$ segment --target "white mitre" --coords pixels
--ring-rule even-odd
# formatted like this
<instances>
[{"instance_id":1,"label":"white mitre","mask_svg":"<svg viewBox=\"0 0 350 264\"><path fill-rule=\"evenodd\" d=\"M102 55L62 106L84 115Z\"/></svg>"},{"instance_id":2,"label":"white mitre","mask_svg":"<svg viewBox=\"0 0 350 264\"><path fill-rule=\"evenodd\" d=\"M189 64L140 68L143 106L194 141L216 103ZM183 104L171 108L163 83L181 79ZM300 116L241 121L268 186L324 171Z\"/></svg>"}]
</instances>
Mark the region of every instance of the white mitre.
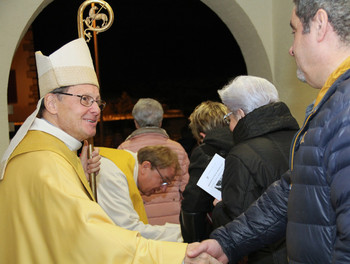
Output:
<instances>
[{"instance_id":1,"label":"white mitre","mask_svg":"<svg viewBox=\"0 0 350 264\"><path fill-rule=\"evenodd\" d=\"M91 84L99 87L98 80L96 75L88 46L83 38L79 38L70 42L48 56L43 55L40 51L35 53L39 84L40 98L35 111L27 118L11 141L1 160L0 169L0 180L3 179L7 162L11 154L27 133L39 111L41 103L45 95L57 88L61 87L70 86L81 84Z\"/></svg>"}]
</instances>

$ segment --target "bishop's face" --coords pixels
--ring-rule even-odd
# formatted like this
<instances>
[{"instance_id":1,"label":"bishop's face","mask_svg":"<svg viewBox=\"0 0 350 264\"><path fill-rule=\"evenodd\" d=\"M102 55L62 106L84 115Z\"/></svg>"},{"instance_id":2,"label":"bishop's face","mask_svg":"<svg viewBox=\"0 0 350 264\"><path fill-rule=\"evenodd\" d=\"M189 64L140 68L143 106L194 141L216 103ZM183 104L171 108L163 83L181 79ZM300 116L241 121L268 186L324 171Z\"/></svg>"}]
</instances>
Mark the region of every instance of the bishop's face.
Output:
<instances>
[{"instance_id":1,"label":"bishop's face","mask_svg":"<svg viewBox=\"0 0 350 264\"><path fill-rule=\"evenodd\" d=\"M61 98L57 101L56 124L54 124L67 133L75 138L80 141L92 137L96 134L96 129L97 123L100 117L101 110L97 103L93 102L91 106L88 107L81 104L80 102L81 98L76 96L56 94ZM88 84L81 85L77 85L69 87L66 93L77 95L87 95L91 97L95 100L100 99L100 95L98 87Z\"/></svg>"}]
</instances>

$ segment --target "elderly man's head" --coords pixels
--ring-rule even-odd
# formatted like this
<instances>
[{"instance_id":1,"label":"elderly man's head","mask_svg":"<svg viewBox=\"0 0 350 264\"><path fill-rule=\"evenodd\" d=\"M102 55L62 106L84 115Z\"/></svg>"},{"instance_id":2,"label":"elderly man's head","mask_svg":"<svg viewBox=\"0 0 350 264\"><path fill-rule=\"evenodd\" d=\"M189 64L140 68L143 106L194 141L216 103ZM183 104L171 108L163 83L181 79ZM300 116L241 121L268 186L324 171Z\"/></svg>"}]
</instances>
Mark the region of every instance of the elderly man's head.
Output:
<instances>
[{"instance_id":1,"label":"elderly man's head","mask_svg":"<svg viewBox=\"0 0 350 264\"><path fill-rule=\"evenodd\" d=\"M151 98L142 98L138 100L138 101L134 106L132 112L132 114L134 118L136 128L147 127L161 127L162 125L163 115L164 113L162 105L156 100Z\"/></svg>"},{"instance_id":2,"label":"elderly man's head","mask_svg":"<svg viewBox=\"0 0 350 264\"><path fill-rule=\"evenodd\" d=\"M43 118L75 138L80 141L94 136L96 132L96 126L99 119L101 110L105 107L105 102L100 99L99 86L96 74L93 65L89 49L83 38L72 41L65 45L47 57L40 52L36 52L36 58L39 82L39 89L42 100L38 116Z\"/></svg>"},{"instance_id":3,"label":"elderly man's head","mask_svg":"<svg viewBox=\"0 0 350 264\"><path fill-rule=\"evenodd\" d=\"M88 46L83 38L79 38L68 43L47 57L39 51L35 53L39 84L40 99L34 112L27 118L11 141L2 159L0 169L0 178L2 180L9 157L26 135L28 131L37 117L44 118L50 123L61 129L79 141L86 139L95 135L97 122L100 115L100 108L103 108L105 103L100 100L99 85ZM60 94L53 92L61 92Z\"/></svg>"},{"instance_id":4,"label":"elderly man's head","mask_svg":"<svg viewBox=\"0 0 350 264\"><path fill-rule=\"evenodd\" d=\"M222 101L227 107L231 112L225 117L229 120L230 130L233 131L233 130L240 119L251 112L260 107L268 104L278 102L279 100L278 92L274 85L266 79L254 76L247 76L243 75L235 78L226 85L222 89L218 90L219 95Z\"/></svg>"},{"instance_id":5,"label":"elderly man's head","mask_svg":"<svg viewBox=\"0 0 350 264\"><path fill-rule=\"evenodd\" d=\"M159 190L164 191L171 183L180 170L177 154L167 147L158 145L153 146L147 146L140 149L137 154L138 161L139 165L137 185L139 190L146 195L150 195L154 193Z\"/></svg>"},{"instance_id":6,"label":"elderly man's head","mask_svg":"<svg viewBox=\"0 0 350 264\"><path fill-rule=\"evenodd\" d=\"M96 134L96 129L97 123L100 117L101 110L105 104L100 98L99 90L96 86L89 84L82 84L80 85L76 85L61 89L61 88L56 89L45 96L44 101L45 109L42 113L43 118L64 131L79 141L92 137Z\"/></svg>"}]
</instances>

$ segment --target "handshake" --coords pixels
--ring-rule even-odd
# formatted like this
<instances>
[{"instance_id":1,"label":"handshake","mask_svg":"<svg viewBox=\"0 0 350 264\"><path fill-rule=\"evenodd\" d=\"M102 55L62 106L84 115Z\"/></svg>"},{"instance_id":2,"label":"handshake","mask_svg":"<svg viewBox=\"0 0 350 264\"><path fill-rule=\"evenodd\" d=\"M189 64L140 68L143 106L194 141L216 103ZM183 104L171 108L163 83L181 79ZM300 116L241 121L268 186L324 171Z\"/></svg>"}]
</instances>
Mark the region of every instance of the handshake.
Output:
<instances>
[{"instance_id":1,"label":"handshake","mask_svg":"<svg viewBox=\"0 0 350 264\"><path fill-rule=\"evenodd\" d=\"M222 263L226 264L228 263L228 259L224 252L223 251L220 245L217 241L212 239L207 239L209 240L205 240L200 243L192 243L188 245L185 258L184 261L185 264L218 264Z\"/></svg>"}]
</instances>

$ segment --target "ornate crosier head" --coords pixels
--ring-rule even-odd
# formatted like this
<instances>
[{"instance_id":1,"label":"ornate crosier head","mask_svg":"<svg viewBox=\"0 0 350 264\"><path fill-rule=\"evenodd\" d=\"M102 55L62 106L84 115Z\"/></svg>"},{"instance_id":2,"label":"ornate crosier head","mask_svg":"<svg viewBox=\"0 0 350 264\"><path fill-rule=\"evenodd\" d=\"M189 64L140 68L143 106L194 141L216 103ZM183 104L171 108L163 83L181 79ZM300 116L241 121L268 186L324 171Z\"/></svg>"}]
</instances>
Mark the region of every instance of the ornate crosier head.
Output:
<instances>
[{"instance_id":1,"label":"ornate crosier head","mask_svg":"<svg viewBox=\"0 0 350 264\"><path fill-rule=\"evenodd\" d=\"M105 31L110 28L114 20L114 15L113 11L111 7L107 2L100 0L85 0L80 6L78 12L78 27L79 37L86 39L86 42L89 42L92 36L90 31L94 31L98 33ZM90 9L89 10L88 15L84 20L84 12L85 8L90 5ZM108 10L108 15L101 11Z\"/></svg>"}]
</instances>

